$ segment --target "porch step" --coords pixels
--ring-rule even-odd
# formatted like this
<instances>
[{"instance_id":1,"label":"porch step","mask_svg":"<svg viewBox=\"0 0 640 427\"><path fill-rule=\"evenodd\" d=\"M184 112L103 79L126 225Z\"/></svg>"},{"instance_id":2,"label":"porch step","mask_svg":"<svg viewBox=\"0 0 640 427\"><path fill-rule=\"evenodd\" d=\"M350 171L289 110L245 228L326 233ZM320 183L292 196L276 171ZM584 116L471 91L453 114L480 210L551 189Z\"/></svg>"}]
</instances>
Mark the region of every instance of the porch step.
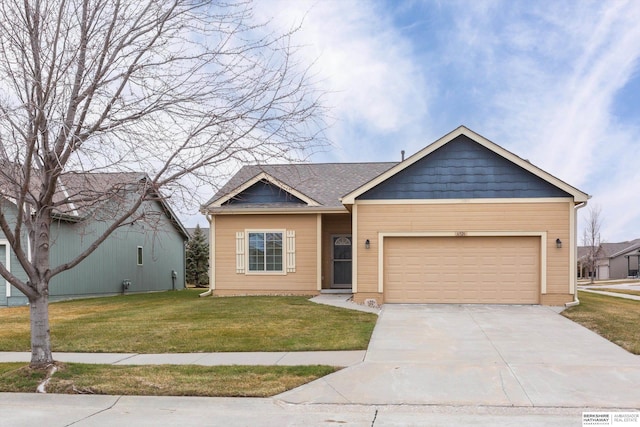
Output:
<instances>
[{"instance_id":1,"label":"porch step","mask_svg":"<svg viewBox=\"0 0 640 427\"><path fill-rule=\"evenodd\" d=\"M352 294L352 290L350 289L322 289L321 292L321 294Z\"/></svg>"}]
</instances>

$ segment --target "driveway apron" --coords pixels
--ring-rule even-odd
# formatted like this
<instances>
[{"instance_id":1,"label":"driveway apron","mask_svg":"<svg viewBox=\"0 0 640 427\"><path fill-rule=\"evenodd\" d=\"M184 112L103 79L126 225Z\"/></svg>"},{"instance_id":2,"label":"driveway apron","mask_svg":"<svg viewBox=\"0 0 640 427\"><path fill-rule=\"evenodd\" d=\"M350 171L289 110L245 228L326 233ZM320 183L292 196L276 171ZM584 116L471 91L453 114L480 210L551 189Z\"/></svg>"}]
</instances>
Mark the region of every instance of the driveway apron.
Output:
<instances>
[{"instance_id":1,"label":"driveway apron","mask_svg":"<svg viewBox=\"0 0 640 427\"><path fill-rule=\"evenodd\" d=\"M364 362L277 396L279 400L291 403L419 404L436 405L468 405L640 409L640 358L543 306L448 305L385 305L378 320Z\"/></svg>"}]
</instances>

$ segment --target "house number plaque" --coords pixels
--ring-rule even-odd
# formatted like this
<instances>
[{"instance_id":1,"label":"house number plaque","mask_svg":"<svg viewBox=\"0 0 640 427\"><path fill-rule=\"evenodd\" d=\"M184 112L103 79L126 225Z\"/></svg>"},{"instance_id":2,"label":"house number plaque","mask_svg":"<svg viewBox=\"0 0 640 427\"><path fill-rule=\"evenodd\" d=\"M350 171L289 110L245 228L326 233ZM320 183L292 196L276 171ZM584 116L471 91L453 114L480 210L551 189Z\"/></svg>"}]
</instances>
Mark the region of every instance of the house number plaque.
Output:
<instances>
[{"instance_id":1,"label":"house number plaque","mask_svg":"<svg viewBox=\"0 0 640 427\"><path fill-rule=\"evenodd\" d=\"M456 233L455 231L455 236L458 237L464 237L466 236L466 232L462 231L457 231Z\"/></svg>"}]
</instances>

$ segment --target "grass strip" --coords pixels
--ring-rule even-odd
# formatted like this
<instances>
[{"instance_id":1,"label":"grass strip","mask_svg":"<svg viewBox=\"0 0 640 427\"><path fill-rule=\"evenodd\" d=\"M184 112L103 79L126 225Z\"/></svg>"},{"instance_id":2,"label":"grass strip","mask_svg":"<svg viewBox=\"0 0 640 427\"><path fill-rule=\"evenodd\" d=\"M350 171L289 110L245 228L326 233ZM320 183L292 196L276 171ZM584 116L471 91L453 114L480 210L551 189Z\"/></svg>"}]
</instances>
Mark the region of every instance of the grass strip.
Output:
<instances>
[{"instance_id":1,"label":"grass strip","mask_svg":"<svg viewBox=\"0 0 640 427\"><path fill-rule=\"evenodd\" d=\"M59 365L59 369L52 378L47 387L47 393L158 396L250 397L269 397L299 386L336 371L340 368L320 365L306 366L206 366L184 365L121 366L67 363ZM32 369L22 363L0 363L0 392L34 392L37 386L45 377L46 372Z\"/></svg>"},{"instance_id":2,"label":"grass strip","mask_svg":"<svg viewBox=\"0 0 640 427\"><path fill-rule=\"evenodd\" d=\"M304 351L337 350L359 350L366 349L377 318L375 314L312 303L305 297L246 296L242 297L199 297L200 289L96 298L52 303L49 308L53 351L64 352L182 353L193 352ZM12 307L0 310L0 351L30 351L28 307Z\"/></svg>"},{"instance_id":3,"label":"grass strip","mask_svg":"<svg viewBox=\"0 0 640 427\"><path fill-rule=\"evenodd\" d=\"M582 325L634 354L640 354L640 330L638 326L640 322L640 301L626 299L586 292L579 292L580 305L562 311L564 316Z\"/></svg>"}]
</instances>

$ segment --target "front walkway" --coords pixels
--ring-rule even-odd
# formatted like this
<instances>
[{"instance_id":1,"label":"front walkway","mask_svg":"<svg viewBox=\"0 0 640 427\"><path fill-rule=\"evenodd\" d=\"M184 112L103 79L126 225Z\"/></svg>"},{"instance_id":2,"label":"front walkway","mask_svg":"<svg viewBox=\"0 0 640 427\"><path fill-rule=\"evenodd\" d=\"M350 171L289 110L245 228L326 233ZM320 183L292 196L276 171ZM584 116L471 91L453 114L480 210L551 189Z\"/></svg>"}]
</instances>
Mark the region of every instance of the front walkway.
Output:
<instances>
[{"instance_id":1,"label":"front walkway","mask_svg":"<svg viewBox=\"0 0 640 427\"><path fill-rule=\"evenodd\" d=\"M579 284L578 289L581 291L605 295L615 297L640 301L640 296L637 295L625 294L614 292L601 291L600 289L607 288L625 290L633 290L640 291L640 281L631 282L625 281L622 283L617 283L613 281L611 282L606 282L600 283L596 282L592 284L590 283Z\"/></svg>"},{"instance_id":2,"label":"front walkway","mask_svg":"<svg viewBox=\"0 0 640 427\"><path fill-rule=\"evenodd\" d=\"M599 290L588 288L579 288L580 291L610 296L619 298L635 300L640 301L640 296L636 295L626 294L614 292L601 291Z\"/></svg>"}]
</instances>

